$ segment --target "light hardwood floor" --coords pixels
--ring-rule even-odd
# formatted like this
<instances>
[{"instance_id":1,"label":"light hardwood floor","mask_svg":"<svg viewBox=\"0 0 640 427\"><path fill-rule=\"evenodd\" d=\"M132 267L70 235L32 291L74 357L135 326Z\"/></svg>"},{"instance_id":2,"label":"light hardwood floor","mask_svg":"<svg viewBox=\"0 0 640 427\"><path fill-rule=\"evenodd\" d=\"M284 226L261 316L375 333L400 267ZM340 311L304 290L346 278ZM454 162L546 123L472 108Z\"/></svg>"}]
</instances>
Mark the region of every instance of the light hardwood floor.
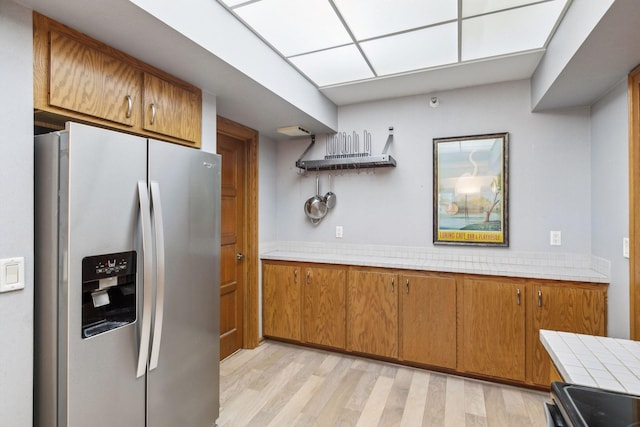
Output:
<instances>
[{"instance_id":1,"label":"light hardwood floor","mask_svg":"<svg viewBox=\"0 0 640 427\"><path fill-rule=\"evenodd\" d=\"M330 426L453 426L540 427L546 425L543 407L548 395L545 393L480 381L351 356L270 341L266 341L254 350L242 350L221 362L221 411L218 427L269 426L285 427Z\"/></svg>"}]
</instances>

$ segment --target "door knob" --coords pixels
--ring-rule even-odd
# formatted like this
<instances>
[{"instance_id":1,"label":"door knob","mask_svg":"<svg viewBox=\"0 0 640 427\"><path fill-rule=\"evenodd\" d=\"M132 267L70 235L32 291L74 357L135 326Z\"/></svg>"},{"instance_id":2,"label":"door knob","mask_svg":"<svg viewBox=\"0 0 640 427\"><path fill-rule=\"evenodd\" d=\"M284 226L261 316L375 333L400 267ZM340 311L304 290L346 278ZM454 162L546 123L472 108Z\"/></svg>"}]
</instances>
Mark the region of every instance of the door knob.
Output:
<instances>
[{"instance_id":1,"label":"door knob","mask_svg":"<svg viewBox=\"0 0 640 427\"><path fill-rule=\"evenodd\" d=\"M236 259L238 260L242 260L244 258L244 254L241 253L237 253L236 255Z\"/></svg>"}]
</instances>

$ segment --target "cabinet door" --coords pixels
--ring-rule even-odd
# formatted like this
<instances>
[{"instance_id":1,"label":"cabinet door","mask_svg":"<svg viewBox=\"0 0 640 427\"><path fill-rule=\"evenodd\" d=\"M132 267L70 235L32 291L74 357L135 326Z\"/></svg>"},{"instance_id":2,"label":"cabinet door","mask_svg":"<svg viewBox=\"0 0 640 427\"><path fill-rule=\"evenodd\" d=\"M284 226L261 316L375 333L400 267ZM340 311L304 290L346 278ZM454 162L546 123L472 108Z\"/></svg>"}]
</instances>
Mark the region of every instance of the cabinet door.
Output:
<instances>
[{"instance_id":1,"label":"cabinet door","mask_svg":"<svg viewBox=\"0 0 640 427\"><path fill-rule=\"evenodd\" d=\"M432 274L400 275L401 309L401 333L402 351L401 356L404 360L453 369L456 369L456 278Z\"/></svg>"},{"instance_id":2,"label":"cabinet door","mask_svg":"<svg viewBox=\"0 0 640 427\"><path fill-rule=\"evenodd\" d=\"M145 130L182 139L186 141L199 142L201 138L201 114L202 108L200 95L150 74L144 73L144 117L143 126Z\"/></svg>"},{"instance_id":3,"label":"cabinet door","mask_svg":"<svg viewBox=\"0 0 640 427\"><path fill-rule=\"evenodd\" d=\"M468 372L521 381L525 381L525 284L515 284L507 281L470 279L465 279L462 288L462 353L460 357L463 370Z\"/></svg>"},{"instance_id":4,"label":"cabinet door","mask_svg":"<svg viewBox=\"0 0 640 427\"><path fill-rule=\"evenodd\" d=\"M100 51L89 47L59 32L50 31L50 57L49 104L58 107L129 126L139 122L141 113L141 104L140 95L142 83L142 73L135 68Z\"/></svg>"},{"instance_id":5,"label":"cabinet door","mask_svg":"<svg viewBox=\"0 0 640 427\"><path fill-rule=\"evenodd\" d=\"M346 330L346 269L323 267L306 267L304 280L303 337L304 341L311 343L343 349L345 348Z\"/></svg>"},{"instance_id":6,"label":"cabinet door","mask_svg":"<svg viewBox=\"0 0 640 427\"><path fill-rule=\"evenodd\" d=\"M531 346L533 363L532 368L532 381L536 384L550 386L551 359L539 338L539 329L546 329L603 336L606 332L605 327L605 309L606 299L604 290L598 289L589 289L577 287L569 284L555 287L549 286L533 286L533 329Z\"/></svg>"},{"instance_id":7,"label":"cabinet door","mask_svg":"<svg viewBox=\"0 0 640 427\"><path fill-rule=\"evenodd\" d=\"M300 341L301 337L301 303L300 276L300 268L296 266L263 262L263 335L268 336Z\"/></svg>"},{"instance_id":8,"label":"cabinet door","mask_svg":"<svg viewBox=\"0 0 640 427\"><path fill-rule=\"evenodd\" d=\"M348 313L347 326L348 330L347 349L351 351L396 358L398 354L398 279L397 274L354 270L349 272L348 285Z\"/></svg>"}]
</instances>

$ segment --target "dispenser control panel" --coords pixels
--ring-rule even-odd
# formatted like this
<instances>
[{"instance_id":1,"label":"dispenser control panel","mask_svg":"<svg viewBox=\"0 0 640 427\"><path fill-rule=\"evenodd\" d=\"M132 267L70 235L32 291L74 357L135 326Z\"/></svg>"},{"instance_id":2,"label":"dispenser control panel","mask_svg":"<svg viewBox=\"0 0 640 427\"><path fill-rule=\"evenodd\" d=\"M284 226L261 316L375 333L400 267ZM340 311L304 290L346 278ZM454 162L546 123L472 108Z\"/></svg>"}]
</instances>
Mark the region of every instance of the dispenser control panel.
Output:
<instances>
[{"instance_id":1,"label":"dispenser control panel","mask_svg":"<svg viewBox=\"0 0 640 427\"><path fill-rule=\"evenodd\" d=\"M136 295L137 291L136 280L136 269L137 255L135 251L88 256L82 259L82 338L90 338L127 325L133 323L136 318Z\"/></svg>"},{"instance_id":2,"label":"dispenser control panel","mask_svg":"<svg viewBox=\"0 0 640 427\"><path fill-rule=\"evenodd\" d=\"M104 255L100 255L85 257L82 262L83 282L93 281L115 276L123 276L136 273L136 251L129 252L124 252Z\"/></svg>"}]
</instances>

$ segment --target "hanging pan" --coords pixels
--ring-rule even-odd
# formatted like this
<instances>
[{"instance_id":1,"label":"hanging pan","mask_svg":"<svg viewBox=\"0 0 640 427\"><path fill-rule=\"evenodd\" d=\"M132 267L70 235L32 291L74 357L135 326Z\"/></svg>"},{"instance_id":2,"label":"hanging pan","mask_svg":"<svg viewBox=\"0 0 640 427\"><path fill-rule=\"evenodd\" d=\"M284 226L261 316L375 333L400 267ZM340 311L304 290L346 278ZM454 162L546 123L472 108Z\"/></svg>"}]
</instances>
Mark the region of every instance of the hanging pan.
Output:
<instances>
[{"instance_id":1,"label":"hanging pan","mask_svg":"<svg viewBox=\"0 0 640 427\"><path fill-rule=\"evenodd\" d=\"M310 219L313 224L319 223L321 219L325 216L328 210L327 206L324 201L323 197L319 196L319 178L316 174L316 195L312 196L305 202L304 209L306 216Z\"/></svg>"}]
</instances>

